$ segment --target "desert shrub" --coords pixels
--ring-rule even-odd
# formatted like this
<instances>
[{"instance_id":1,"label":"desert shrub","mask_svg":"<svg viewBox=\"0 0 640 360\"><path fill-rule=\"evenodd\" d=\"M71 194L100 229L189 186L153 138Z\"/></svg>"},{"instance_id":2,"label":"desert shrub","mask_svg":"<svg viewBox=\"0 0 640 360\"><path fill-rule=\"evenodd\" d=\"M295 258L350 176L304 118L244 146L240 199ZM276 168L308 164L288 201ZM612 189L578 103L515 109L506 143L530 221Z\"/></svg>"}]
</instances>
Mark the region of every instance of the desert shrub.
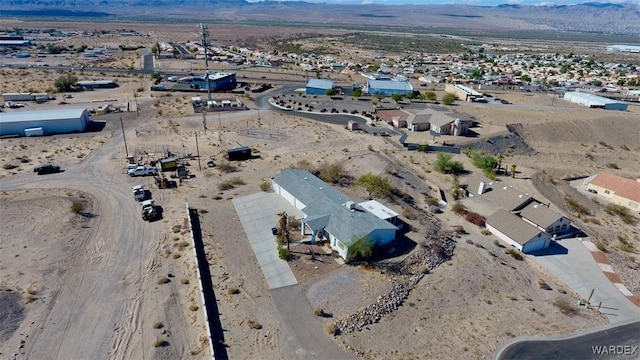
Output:
<instances>
[{"instance_id":1,"label":"desert shrub","mask_svg":"<svg viewBox=\"0 0 640 360\"><path fill-rule=\"evenodd\" d=\"M598 250L600 250L602 252L607 252L607 249L605 244L601 242L596 242L595 244Z\"/></svg>"},{"instance_id":2,"label":"desert shrub","mask_svg":"<svg viewBox=\"0 0 640 360\"><path fill-rule=\"evenodd\" d=\"M438 153L437 158L434 164L434 170L441 173L448 174L459 174L464 171L464 167L462 163L457 161L452 161L452 155L443 153Z\"/></svg>"},{"instance_id":3,"label":"desert shrub","mask_svg":"<svg viewBox=\"0 0 640 360\"><path fill-rule=\"evenodd\" d=\"M182 240L184 241L181 241L174 245L180 250L182 250L189 246L189 242Z\"/></svg>"},{"instance_id":4,"label":"desert shrub","mask_svg":"<svg viewBox=\"0 0 640 360\"><path fill-rule=\"evenodd\" d=\"M72 212L76 214L78 214L82 213L85 209L84 203L83 202L78 200L74 200L72 203L71 208Z\"/></svg>"},{"instance_id":5,"label":"desert shrub","mask_svg":"<svg viewBox=\"0 0 640 360\"><path fill-rule=\"evenodd\" d=\"M153 346L156 347L165 347L169 345L169 344L166 340L159 338L158 338L153 342Z\"/></svg>"},{"instance_id":6,"label":"desert shrub","mask_svg":"<svg viewBox=\"0 0 640 360\"><path fill-rule=\"evenodd\" d=\"M266 192L270 190L271 190L271 183L266 181L260 184L260 187L261 191Z\"/></svg>"},{"instance_id":7,"label":"desert shrub","mask_svg":"<svg viewBox=\"0 0 640 360\"><path fill-rule=\"evenodd\" d=\"M199 308L199 306L194 303L193 303L189 305L189 310L192 311L197 311Z\"/></svg>"},{"instance_id":8,"label":"desert shrub","mask_svg":"<svg viewBox=\"0 0 640 360\"><path fill-rule=\"evenodd\" d=\"M485 218L479 214L474 212L467 212L469 213L465 214L465 218L467 221L480 227L484 227L485 225Z\"/></svg>"},{"instance_id":9,"label":"desert shrub","mask_svg":"<svg viewBox=\"0 0 640 360\"><path fill-rule=\"evenodd\" d=\"M452 209L454 213L458 214L459 215L465 215L469 212L468 211L465 206L459 203L455 203Z\"/></svg>"},{"instance_id":10,"label":"desert shrub","mask_svg":"<svg viewBox=\"0 0 640 360\"><path fill-rule=\"evenodd\" d=\"M9 170L17 168L19 166L10 163L7 163L3 164L2 168L6 170Z\"/></svg>"},{"instance_id":11,"label":"desert shrub","mask_svg":"<svg viewBox=\"0 0 640 360\"><path fill-rule=\"evenodd\" d=\"M314 310L314 314L319 317L329 317L332 315L328 313L322 308L317 308Z\"/></svg>"},{"instance_id":12,"label":"desert shrub","mask_svg":"<svg viewBox=\"0 0 640 360\"><path fill-rule=\"evenodd\" d=\"M255 329L257 330L262 329L262 325L258 322L253 320L249 320L248 323L248 324L251 329Z\"/></svg>"},{"instance_id":13,"label":"desert shrub","mask_svg":"<svg viewBox=\"0 0 640 360\"><path fill-rule=\"evenodd\" d=\"M180 283L186 285L190 283L189 279L185 278L182 278L180 281Z\"/></svg>"},{"instance_id":14,"label":"desert shrub","mask_svg":"<svg viewBox=\"0 0 640 360\"><path fill-rule=\"evenodd\" d=\"M240 293L240 290L239 289L235 287L230 287L232 288L228 288L227 293L231 295Z\"/></svg>"},{"instance_id":15,"label":"desert shrub","mask_svg":"<svg viewBox=\"0 0 640 360\"><path fill-rule=\"evenodd\" d=\"M328 183L332 183L337 184L343 180L348 177L343 167L342 163L337 162L333 163L324 162L318 167L316 176L322 180Z\"/></svg>"},{"instance_id":16,"label":"desert shrub","mask_svg":"<svg viewBox=\"0 0 640 360\"><path fill-rule=\"evenodd\" d=\"M291 260L292 256L292 254L290 250L285 248L279 248L278 250L279 258L283 260L287 261Z\"/></svg>"},{"instance_id":17,"label":"desert shrub","mask_svg":"<svg viewBox=\"0 0 640 360\"><path fill-rule=\"evenodd\" d=\"M513 248L511 248L506 251L507 255L508 254L513 258L517 260L523 260L523 256L522 253L517 250Z\"/></svg>"},{"instance_id":18,"label":"desert shrub","mask_svg":"<svg viewBox=\"0 0 640 360\"><path fill-rule=\"evenodd\" d=\"M165 276L161 276L156 280L156 284L160 285L169 283L170 281L171 280L167 277Z\"/></svg>"},{"instance_id":19,"label":"desert shrub","mask_svg":"<svg viewBox=\"0 0 640 360\"><path fill-rule=\"evenodd\" d=\"M182 256L178 253L174 253L172 256L173 259L177 259L181 257Z\"/></svg>"},{"instance_id":20,"label":"desert shrub","mask_svg":"<svg viewBox=\"0 0 640 360\"><path fill-rule=\"evenodd\" d=\"M578 312L576 308L570 301L565 298L561 297L560 297L558 298L557 298L552 302L554 306L556 306L560 311L562 313L569 316L574 315Z\"/></svg>"},{"instance_id":21,"label":"desert shrub","mask_svg":"<svg viewBox=\"0 0 640 360\"><path fill-rule=\"evenodd\" d=\"M483 229L480 231L482 235L488 236L492 234L490 230L486 229ZM496 239L495 241L497 241ZM495 242L494 243L495 245Z\"/></svg>"},{"instance_id":22,"label":"desert shrub","mask_svg":"<svg viewBox=\"0 0 640 360\"><path fill-rule=\"evenodd\" d=\"M223 161L217 165L217 168L221 171L225 173L227 173L236 172L237 170L238 169L227 161Z\"/></svg>"},{"instance_id":23,"label":"desert shrub","mask_svg":"<svg viewBox=\"0 0 640 360\"><path fill-rule=\"evenodd\" d=\"M619 169L619 166L615 163L610 163L606 164L607 169L608 168L615 169Z\"/></svg>"},{"instance_id":24,"label":"desert shrub","mask_svg":"<svg viewBox=\"0 0 640 360\"><path fill-rule=\"evenodd\" d=\"M551 290L551 288L543 279L539 279L537 282L540 288L546 290Z\"/></svg>"},{"instance_id":25,"label":"desert shrub","mask_svg":"<svg viewBox=\"0 0 640 360\"><path fill-rule=\"evenodd\" d=\"M155 329L160 329L164 327L163 323L161 322L154 322L152 326Z\"/></svg>"},{"instance_id":26,"label":"desert shrub","mask_svg":"<svg viewBox=\"0 0 640 360\"><path fill-rule=\"evenodd\" d=\"M325 327L325 331L330 335L335 336L339 335L339 329L335 323L328 323Z\"/></svg>"},{"instance_id":27,"label":"desert shrub","mask_svg":"<svg viewBox=\"0 0 640 360\"><path fill-rule=\"evenodd\" d=\"M591 215L591 213L588 208L587 208L574 199L569 197L565 198L565 200L567 205L570 209L571 210L581 215Z\"/></svg>"},{"instance_id":28,"label":"desert shrub","mask_svg":"<svg viewBox=\"0 0 640 360\"><path fill-rule=\"evenodd\" d=\"M615 215L619 216L622 221L626 224L633 224L636 220L634 216L630 214L629 209L623 206L611 203L606 205L605 210L609 215Z\"/></svg>"},{"instance_id":29,"label":"desert shrub","mask_svg":"<svg viewBox=\"0 0 640 360\"><path fill-rule=\"evenodd\" d=\"M409 208L403 208L402 212L402 216L407 219L411 220L415 220L417 217L417 216L413 210Z\"/></svg>"}]
</instances>

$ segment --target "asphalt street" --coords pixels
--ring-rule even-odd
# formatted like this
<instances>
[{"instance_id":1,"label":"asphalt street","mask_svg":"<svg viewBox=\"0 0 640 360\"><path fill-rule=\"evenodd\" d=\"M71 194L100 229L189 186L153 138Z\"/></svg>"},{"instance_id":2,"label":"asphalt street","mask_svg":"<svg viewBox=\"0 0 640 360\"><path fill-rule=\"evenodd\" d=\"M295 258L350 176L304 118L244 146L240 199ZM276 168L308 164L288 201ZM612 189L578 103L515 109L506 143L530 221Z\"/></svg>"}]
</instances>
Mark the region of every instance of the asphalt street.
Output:
<instances>
[{"instance_id":1,"label":"asphalt street","mask_svg":"<svg viewBox=\"0 0 640 360\"><path fill-rule=\"evenodd\" d=\"M523 360L534 359L538 360L551 359L575 360L626 359L640 359L640 321L635 321L626 324L592 330L569 336L543 339L529 339L509 344L496 353L495 359L502 360Z\"/></svg>"}]
</instances>

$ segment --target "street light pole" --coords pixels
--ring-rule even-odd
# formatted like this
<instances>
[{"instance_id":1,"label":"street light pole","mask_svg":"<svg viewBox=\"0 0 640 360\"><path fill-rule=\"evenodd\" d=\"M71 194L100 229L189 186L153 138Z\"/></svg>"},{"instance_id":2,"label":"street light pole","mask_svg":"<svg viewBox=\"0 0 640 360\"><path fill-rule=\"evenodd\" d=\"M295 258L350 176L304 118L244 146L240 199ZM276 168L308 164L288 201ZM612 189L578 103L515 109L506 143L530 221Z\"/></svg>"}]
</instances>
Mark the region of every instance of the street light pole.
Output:
<instances>
[{"instance_id":1,"label":"street light pole","mask_svg":"<svg viewBox=\"0 0 640 360\"><path fill-rule=\"evenodd\" d=\"M203 122L204 134L206 135L207 126L206 125L206 119L207 111L205 110L203 110Z\"/></svg>"}]
</instances>

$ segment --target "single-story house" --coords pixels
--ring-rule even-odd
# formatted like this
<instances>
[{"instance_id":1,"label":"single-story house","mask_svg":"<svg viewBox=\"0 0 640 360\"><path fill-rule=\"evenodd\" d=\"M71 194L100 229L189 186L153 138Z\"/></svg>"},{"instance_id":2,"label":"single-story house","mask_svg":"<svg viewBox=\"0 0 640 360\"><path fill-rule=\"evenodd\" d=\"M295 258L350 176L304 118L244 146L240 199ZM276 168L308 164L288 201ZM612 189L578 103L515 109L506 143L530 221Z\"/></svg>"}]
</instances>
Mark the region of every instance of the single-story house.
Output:
<instances>
[{"instance_id":1,"label":"single-story house","mask_svg":"<svg viewBox=\"0 0 640 360\"><path fill-rule=\"evenodd\" d=\"M407 128L412 131L416 132L417 131L425 131L429 130L430 126L430 119L433 115L429 113L425 114L426 113L419 113L417 114L408 116L406 121L407 123Z\"/></svg>"},{"instance_id":2,"label":"single-story house","mask_svg":"<svg viewBox=\"0 0 640 360\"><path fill-rule=\"evenodd\" d=\"M305 235L309 231L314 242L317 236L328 239L331 247L342 257L346 259L350 256L349 251L350 247L362 239L367 239L379 247L391 244L395 239L397 227L391 223L369 211L366 206L358 204L331 186L307 171L296 169L286 169L272 177L272 187L276 193L280 195L303 213L304 217L301 221L301 230ZM388 215L386 211L380 213Z\"/></svg>"},{"instance_id":3,"label":"single-story house","mask_svg":"<svg viewBox=\"0 0 640 360\"><path fill-rule=\"evenodd\" d=\"M552 236L561 234L567 232L570 228L570 220L540 203L536 202L532 202L519 212L519 216L525 221L535 226L541 230Z\"/></svg>"},{"instance_id":4,"label":"single-story house","mask_svg":"<svg viewBox=\"0 0 640 360\"><path fill-rule=\"evenodd\" d=\"M640 179L635 180L626 178L605 172L600 172L588 183L587 188L606 198L612 203L623 206L635 212L640 212Z\"/></svg>"},{"instance_id":5,"label":"single-story house","mask_svg":"<svg viewBox=\"0 0 640 360\"><path fill-rule=\"evenodd\" d=\"M519 211L535 200L528 194L521 193L516 189L511 186L505 186L496 186L490 191L485 192L482 196L491 201L502 209L509 211Z\"/></svg>"},{"instance_id":6,"label":"single-story house","mask_svg":"<svg viewBox=\"0 0 640 360\"><path fill-rule=\"evenodd\" d=\"M550 245L551 241L549 235L517 216L503 209L500 209L486 219L486 228L499 238L524 253L529 253L546 248Z\"/></svg>"},{"instance_id":7,"label":"single-story house","mask_svg":"<svg viewBox=\"0 0 640 360\"><path fill-rule=\"evenodd\" d=\"M431 123L430 130L438 133L442 135L450 135L459 136L465 134L473 123L473 120L468 119L464 119L460 117L456 117L452 116L452 113L448 113L434 112L431 118L430 125Z\"/></svg>"},{"instance_id":8,"label":"single-story house","mask_svg":"<svg viewBox=\"0 0 640 360\"><path fill-rule=\"evenodd\" d=\"M495 186L501 186L501 184L482 175L477 174L466 178L464 182L460 185L465 191L465 196L472 197L477 195L481 195L488 191L492 191Z\"/></svg>"},{"instance_id":9,"label":"single-story house","mask_svg":"<svg viewBox=\"0 0 640 360\"><path fill-rule=\"evenodd\" d=\"M401 115L399 116L394 116L392 119L392 125L396 128L402 128L407 127L407 119L409 115Z\"/></svg>"}]
</instances>

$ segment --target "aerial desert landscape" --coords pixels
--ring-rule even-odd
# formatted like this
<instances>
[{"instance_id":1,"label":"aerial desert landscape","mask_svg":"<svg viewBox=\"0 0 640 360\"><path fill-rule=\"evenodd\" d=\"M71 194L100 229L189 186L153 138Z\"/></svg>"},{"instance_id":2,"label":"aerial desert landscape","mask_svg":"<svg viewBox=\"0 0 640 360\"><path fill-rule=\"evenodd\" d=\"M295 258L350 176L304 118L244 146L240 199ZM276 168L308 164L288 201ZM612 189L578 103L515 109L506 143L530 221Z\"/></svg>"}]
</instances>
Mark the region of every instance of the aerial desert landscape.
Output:
<instances>
[{"instance_id":1,"label":"aerial desert landscape","mask_svg":"<svg viewBox=\"0 0 640 360\"><path fill-rule=\"evenodd\" d=\"M197 359L214 358L251 359L475 359L492 356L506 343L520 337L559 336L640 318L640 220L637 211L624 218L608 210L606 201L587 191L582 180L605 170L630 179L640 178L640 102L629 102L626 111L587 108L562 99L557 91L526 91L519 86L488 85L479 90L508 104L456 101L445 105L445 83L425 83L411 75L409 81L418 92L433 92L439 101L402 101L345 94L338 96L304 94L305 83L314 78L330 78L344 88L367 80L357 74L323 69L305 72L300 66L272 67L209 61L209 70L236 73L242 92L213 92L212 99L237 101L246 110L195 112L192 96L207 97L207 92L150 90L155 78L138 70L143 50L162 42L198 44L197 24L172 25L123 23L39 22L2 19L5 28L54 29L70 32L130 29L144 35L73 36L55 43L60 46L78 48L142 46L135 50L115 50L107 57L92 60L74 52L27 59L4 58L0 70L1 93L50 93L56 99L3 110L7 114L35 110L88 109L99 128L93 131L32 137L2 136L0 142L0 217L3 229L0 238L0 359ZM342 259L327 240L316 242L293 226L290 259L280 261L289 268L298 284L272 289L236 202L255 196L265 197L263 211L282 200L271 185L274 175L291 168L307 170L358 203L374 198L396 213L402 226L394 246L373 253L370 257ZM584 235L556 241L572 251L574 242L589 255L586 259L601 276L605 273L621 290L613 296L575 285L545 265L544 256L519 253L501 238L457 213L459 206L478 212L491 207L474 197L453 198L454 188L484 174L464 152L452 153L466 170L456 176L436 171L439 151L407 151L397 140L403 132L408 143L485 150L502 159L495 176L496 187L513 186L570 220ZM273 52L274 42L291 38L291 48L306 51L334 46L331 56L362 64L372 63L377 51L340 42L347 30L228 25L211 31L212 42ZM391 128L387 117L417 113L428 106L473 118L475 136L436 135ZM178 157L189 173L182 179L173 170L162 173L177 186L160 189L152 176L134 177L127 174L129 160L151 166L168 157ZM204 60L196 59L155 59L155 69L161 76L205 73ZM118 88L57 92L55 82L68 73L83 81L107 80L118 83ZM158 221L144 221L130 188L143 184L161 210ZM383 196L375 196L357 180L370 174L386 180L392 189ZM227 149L248 146L254 155L244 161L229 161ZM48 161L61 167L62 172L38 176L32 168ZM201 237L206 273L197 267L194 236ZM349 131L347 121L352 106L363 131ZM586 51L588 44L563 45L561 53ZM293 218L300 211L285 201L281 210ZM305 109L296 111L277 104L278 98ZM623 308L607 308L613 299L626 302ZM190 223L190 212L197 214L199 232ZM405 53L385 53L388 64ZM211 284L213 296L202 294L202 284ZM623 61L639 65L637 54ZM259 93L246 89L267 84ZM340 115L320 112L334 107ZM271 234L272 248L282 248ZM373 120L362 113L377 112ZM279 218L274 212L272 222L275 227ZM111 112L99 113L107 105Z\"/></svg>"}]
</instances>

